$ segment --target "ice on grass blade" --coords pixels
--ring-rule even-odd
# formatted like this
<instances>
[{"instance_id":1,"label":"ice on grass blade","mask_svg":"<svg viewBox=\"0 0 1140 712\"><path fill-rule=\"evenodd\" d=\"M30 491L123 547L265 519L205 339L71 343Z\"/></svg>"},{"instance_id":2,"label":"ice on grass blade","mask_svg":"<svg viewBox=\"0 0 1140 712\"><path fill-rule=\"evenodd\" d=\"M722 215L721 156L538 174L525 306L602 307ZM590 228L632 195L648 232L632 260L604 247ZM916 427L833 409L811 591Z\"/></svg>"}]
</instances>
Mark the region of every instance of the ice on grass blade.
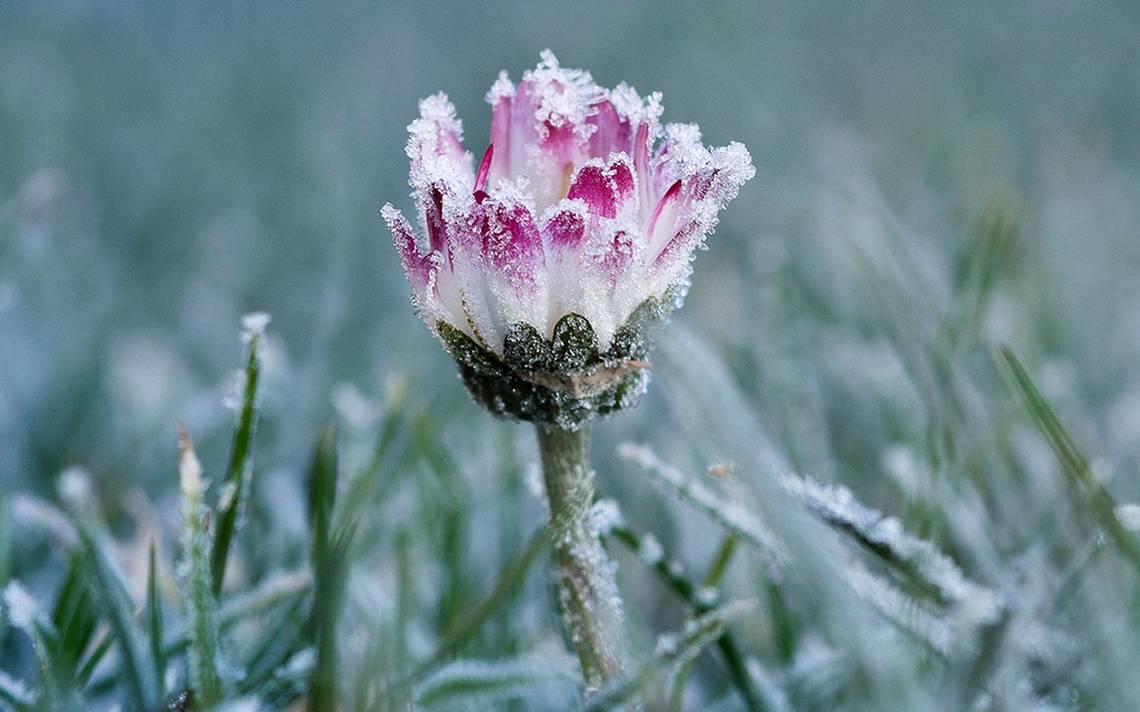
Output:
<instances>
[{"instance_id":1,"label":"ice on grass blade","mask_svg":"<svg viewBox=\"0 0 1140 712\"><path fill-rule=\"evenodd\" d=\"M212 587L215 596L221 595L231 542L236 534L252 487L252 451L258 416L257 403L258 387L261 369L260 343L271 317L262 311L243 316L242 342L248 344L247 363L240 379L239 397L234 399L237 410L233 433L230 457L217 508L218 516L211 558Z\"/></svg>"},{"instance_id":2,"label":"ice on grass blade","mask_svg":"<svg viewBox=\"0 0 1140 712\"><path fill-rule=\"evenodd\" d=\"M337 708L337 629L348 574L350 548L356 529L355 521L334 528L334 517L339 471L335 429L326 426L320 433L308 475L308 504L310 524L313 531L313 543L310 557L314 583L314 592L309 622L316 658L309 680L308 707L312 712L331 712Z\"/></svg>"},{"instance_id":3,"label":"ice on grass blade","mask_svg":"<svg viewBox=\"0 0 1140 712\"><path fill-rule=\"evenodd\" d=\"M823 484L809 478L787 475L780 481L787 492L805 504L809 510L827 524L853 538L921 589L933 595L939 603L952 606L962 622L975 625L992 624L1000 618L1003 603L997 593L968 579L955 562L929 542L909 534L898 519L883 514L860 503L845 486Z\"/></svg>"},{"instance_id":4,"label":"ice on grass blade","mask_svg":"<svg viewBox=\"0 0 1140 712\"><path fill-rule=\"evenodd\" d=\"M205 482L201 466L188 434L184 429L180 429L180 447L179 472L183 503L182 558L179 565L179 574L183 582L182 592L188 620L190 680L196 703L206 709L211 709L223 699L224 685L218 664L221 652L219 627L210 564L211 539L206 524L209 512L204 502Z\"/></svg>"},{"instance_id":5,"label":"ice on grass blade","mask_svg":"<svg viewBox=\"0 0 1140 712\"><path fill-rule=\"evenodd\" d=\"M40 668L44 692L52 709L79 710L75 691L67 674L60 664L61 643L59 632L43 611L31 593L20 582L12 581L7 584L0 597L0 620L6 619L15 628L24 632L31 641Z\"/></svg>"},{"instance_id":6,"label":"ice on grass blade","mask_svg":"<svg viewBox=\"0 0 1140 712\"><path fill-rule=\"evenodd\" d=\"M909 636L914 638L939 655L945 657L950 656L955 640L955 632L950 623L924 602L902 592L887 581L873 573L860 563L851 562L843 570L844 581L856 595L869 605L888 621Z\"/></svg>"},{"instance_id":7,"label":"ice on grass blade","mask_svg":"<svg viewBox=\"0 0 1140 712\"><path fill-rule=\"evenodd\" d=\"M754 174L750 155L740 143L708 149L695 125L660 124L660 94L643 97L624 83L613 89L599 87L585 70L563 68L552 53L544 50L537 68L524 73L517 86L503 72L486 97L492 108L491 137L477 169L462 140L462 125L446 96L439 93L420 102L420 117L409 126L410 182L424 241L398 209L386 204L382 211L410 282L416 307L459 364L463 380L477 400L498 415L568 427L635 404L647 384L647 328L682 303L694 254L716 226L719 213Z\"/></svg>"},{"instance_id":8,"label":"ice on grass blade","mask_svg":"<svg viewBox=\"0 0 1140 712\"><path fill-rule=\"evenodd\" d=\"M615 680L587 700L583 709L591 712L615 709L637 695L654 681L691 661L709 645L720 638L728 624L754 610L758 604L756 600L747 599L730 602L687 621L680 631L659 636L652 660L634 673Z\"/></svg>"},{"instance_id":9,"label":"ice on grass blade","mask_svg":"<svg viewBox=\"0 0 1140 712\"><path fill-rule=\"evenodd\" d=\"M573 658L561 653L545 653L540 656L535 655L503 660L457 660L442 667L416 686L414 696L417 706L429 709L484 709L514 700L526 701L537 707L560 703L576 696L576 689L580 682Z\"/></svg>"},{"instance_id":10,"label":"ice on grass blade","mask_svg":"<svg viewBox=\"0 0 1140 712\"><path fill-rule=\"evenodd\" d=\"M39 693L27 686L19 680L0 670L0 701L10 706L18 712L33 709L39 701Z\"/></svg>"},{"instance_id":11,"label":"ice on grass blade","mask_svg":"<svg viewBox=\"0 0 1140 712\"><path fill-rule=\"evenodd\" d=\"M661 460L651 448L630 443L624 443L618 446L618 453L621 458L636 465L650 476L654 482L684 502L705 514L741 539L756 546L771 567L781 568L787 561L787 554L773 533L754 514L738 503L727 501L700 483L687 478L675 468Z\"/></svg>"},{"instance_id":12,"label":"ice on grass blade","mask_svg":"<svg viewBox=\"0 0 1140 712\"><path fill-rule=\"evenodd\" d=\"M1090 510L1091 515L1107 533L1118 550L1140 569L1140 539L1127 523L1128 511L1120 508L1102 480L1096 474L1092 464L1078 446L1018 359L1009 349L1004 347L998 350L998 358L1006 370L1024 406L1053 451L1068 479L1072 495Z\"/></svg>"},{"instance_id":13,"label":"ice on grass blade","mask_svg":"<svg viewBox=\"0 0 1140 712\"><path fill-rule=\"evenodd\" d=\"M720 598L716 586L735 545L735 535L728 535L702 586L698 586L685 577L678 562L667 559L663 548L654 535L650 533L640 536L628 527L619 524L612 527L609 535L622 542L640 555L643 561L657 572L674 593L689 605L697 616L709 612L718 605ZM726 630L715 642L729 670L733 682L750 711L764 709L760 693L747 670L745 661L731 633ZM680 665L674 680L674 695L677 700L682 696L688 675L689 663Z\"/></svg>"},{"instance_id":14,"label":"ice on grass blade","mask_svg":"<svg viewBox=\"0 0 1140 712\"><path fill-rule=\"evenodd\" d=\"M94 504L84 493L87 488L79 471L73 469L69 477L61 481L61 497L68 504L80 549L83 553L85 578L108 623L113 637L105 638L108 646L113 639L116 643L121 659L119 674L135 706L144 709L151 709L159 703L158 691L154 685L156 674L137 623L136 606L130 595L103 527L95 517ZM105 650L105 646L94 651L79 676L86 678Z\"/></svg>"}]
</instances>

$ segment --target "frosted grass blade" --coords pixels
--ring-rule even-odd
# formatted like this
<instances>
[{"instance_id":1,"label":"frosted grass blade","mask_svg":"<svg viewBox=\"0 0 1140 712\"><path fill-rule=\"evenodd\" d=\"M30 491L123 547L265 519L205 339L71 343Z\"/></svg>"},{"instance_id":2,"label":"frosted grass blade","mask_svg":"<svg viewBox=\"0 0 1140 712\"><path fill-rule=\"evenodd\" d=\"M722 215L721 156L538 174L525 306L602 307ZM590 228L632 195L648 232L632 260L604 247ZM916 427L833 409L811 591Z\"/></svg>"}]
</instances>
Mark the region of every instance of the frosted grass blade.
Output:
<instances>
[{"instance_id":1,"label":"frosted grass blade","mask_svg":"<svg viewBox=\"0 0 1140 712\"><path fill-rule=\"evenodd\" d=\"M218 503L217 529L214 539L210 565L214 595L219 596L223 585L229 550L240 523L252 485L252 451L258 416L257 403L257 392L261 366L259 351L260 340L264 332L264 319L254 319L260 315L248 315L244 320L246 327L245 335L249 343L240 406L235 423L229 460L222 488L222 495Z\"/></svg>"},{"instance_id":2,"label":"frosted grass blade","mask_svg":"<svg viewBox=\"0 0 1140 712\"><path fill-rule=\"evenodd\" d=\"M182 591L189 624L189 659L190 679L197 705L205 709L210 709L222 700L224 692L223 682L218 669L218 658L220 654L219 627L209 565L211 544L206 525L209 512L203 501L204 482L201 467L188 435L183 428L180 432L181 450L179 470L183 500L182 557L179 567L183 585Z\"/></svg>"},{"instance_id":3,"label":"frosted grass blade","mask_svg":"<svg viewBox=\"0 0 1140 712\"><path fill-rule=\"evenodd\" d=\"M1052 408L1033 382L1028 373L1009 348L1003 347L998 350L998 358L1005 367L1025 408L1048 443L1069 479L1070 488L1078 500L1086 503L1094 519L1102 526L1119 549L1136 567L1140 569L1140 544L1133 533L1128 531L1117 516L1116 502L1106 488L1093 473L1089 461L1077 445Z\"/></svg>"}]
</instances>

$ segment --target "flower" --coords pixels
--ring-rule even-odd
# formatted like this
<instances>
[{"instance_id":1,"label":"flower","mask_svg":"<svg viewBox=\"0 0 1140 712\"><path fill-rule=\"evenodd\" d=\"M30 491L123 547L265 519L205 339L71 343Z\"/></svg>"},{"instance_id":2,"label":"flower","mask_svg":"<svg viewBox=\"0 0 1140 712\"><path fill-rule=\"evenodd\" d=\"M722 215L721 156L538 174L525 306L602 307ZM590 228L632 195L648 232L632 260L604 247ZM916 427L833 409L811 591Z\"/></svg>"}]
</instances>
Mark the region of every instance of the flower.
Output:
<instances>
[{"instance_id":1,"label":"flower","mask_svg":"<svg viewBox=\"0 0 1140 712\"><path fill-rule=\"evenodd\" d=\"M417 309L457 360L469 389L497 414L572 425L594 414L630 405L646 386L644 325L679 305L688 283L693 255L715 227L719 212L754 173L749 153L739 142L711 149L703 146L697 125L660 123L660 93L643 98L624 82L613 89L599 88L587 71L563 68L548 49L516 86L503 71L485 98L492 105L491 140L477 168L462 143L462 125L451 102L441 92L420 102L420 117L409 126L410 185L426 239L425 251L407 219L389 203L382 209L412 288Z\"/></svg>"}]
</instances>

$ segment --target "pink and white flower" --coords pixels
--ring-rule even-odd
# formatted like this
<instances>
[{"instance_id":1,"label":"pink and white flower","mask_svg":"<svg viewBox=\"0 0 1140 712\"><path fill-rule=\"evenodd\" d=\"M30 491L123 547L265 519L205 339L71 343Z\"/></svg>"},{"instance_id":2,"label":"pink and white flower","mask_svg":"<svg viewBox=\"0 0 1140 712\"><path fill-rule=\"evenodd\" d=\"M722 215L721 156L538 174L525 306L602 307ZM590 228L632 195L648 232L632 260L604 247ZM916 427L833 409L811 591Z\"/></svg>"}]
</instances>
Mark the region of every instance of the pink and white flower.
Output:
<instances>
[{"instance_id":1,"label":"pink and white flower","mask_svg":"<svg viewBox=\"0 0 1140 712\"><path fill-rule=\"evenodd\" d=\"M613 89L600 88L585 70L562 68L553 54L544 50L537 68L526 72L516 86L503 71L486 97L492 108L491 139L477 167L462 143L462 125L452 104L442 92L420 101L420 117L409 126L410 184L426 246L400 211L388 203L382 211L411 284L415 303L430 326L447 323L499 357L509 329L522 321L548 340L560 318L576 312L588 319L603 352L638 305L688 281L692 257L715 227L719 212L755 173L749 153L740 142L714 148L704 147L697 125L659 123L662 107L658 92L643 98L623 82Z\"/></svg>"}]
</instances>

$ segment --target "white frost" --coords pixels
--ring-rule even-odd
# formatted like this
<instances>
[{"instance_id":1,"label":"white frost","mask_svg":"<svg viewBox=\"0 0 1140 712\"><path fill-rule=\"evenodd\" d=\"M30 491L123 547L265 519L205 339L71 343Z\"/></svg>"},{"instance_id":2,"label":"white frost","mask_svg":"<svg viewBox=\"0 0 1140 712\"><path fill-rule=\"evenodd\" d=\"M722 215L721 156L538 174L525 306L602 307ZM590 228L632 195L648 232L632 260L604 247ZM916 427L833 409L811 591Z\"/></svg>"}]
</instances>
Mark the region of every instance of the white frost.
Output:
<instances>
[{"instance_id":1,"label":"white frost","mask_svg":"<svg viewBox=\"0 0 1140 712\"><path fill-rule=\"evenodd\" d=\"M242 339L243 343L248 343L255 338L262 336L271 320L271 316L267 312L257 311L243 315L241 319L242 329Z\"/></svg>"},{"instance_id":2,"label":"white frost","mask_svg":"<svg viewBox=\"0 0 1140 712\"><path fill-rule=\"evenodd\" d=\"M642 536L639 548L639 555L646 564L651 565L655 565L661 562L664 556L663 547L655 536L651 533Z\"/></svg>"}]
</instances>

